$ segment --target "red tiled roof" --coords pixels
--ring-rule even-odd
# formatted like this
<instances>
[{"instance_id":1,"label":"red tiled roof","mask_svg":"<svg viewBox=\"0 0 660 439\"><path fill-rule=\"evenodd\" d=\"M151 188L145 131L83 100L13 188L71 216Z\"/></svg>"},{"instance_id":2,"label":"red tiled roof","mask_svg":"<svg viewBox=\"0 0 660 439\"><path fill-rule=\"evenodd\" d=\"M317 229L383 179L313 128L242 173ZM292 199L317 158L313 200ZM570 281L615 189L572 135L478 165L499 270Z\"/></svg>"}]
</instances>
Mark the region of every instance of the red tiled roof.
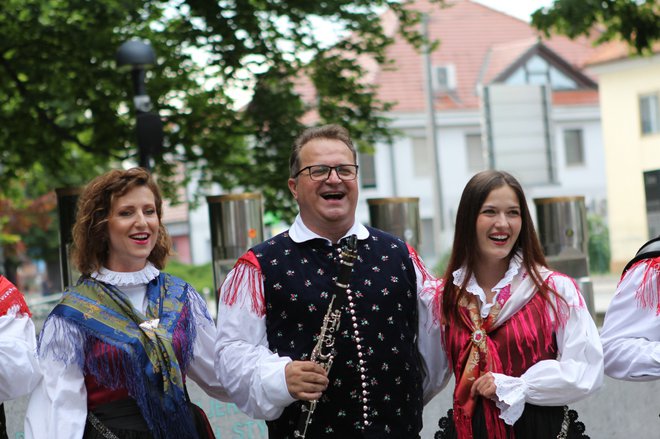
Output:
<instances>
[{"instance_id":1,"label":"red tiled roof","mask_svg":"<svg viewBox=\"0 0 660 439\"><path fill-rule=\"evenodd\" d=\"M476 88L483 73L488 78L494 77L524 53L539 37L539 33L526 22L469 0L454 0L447 8L441 8L424 0L415 2L415 9L429 13L429 38L440 40L440 46L431 55L432 65L454 64L458 89L453 97L440 97L436 102L438 109L470 109L478 107L479 103ZM380 86L379 97L384 100L397 102L392 111L421 111L425 108L423 57L398 34L387 55L395 61L395 70L381 70L376 77ZM594 50L589 40L582 38L572 41L565 37L559 36L543 41L547 46L574 67L581 69ZM489 54L493 56L486 72L482 72Z\"/></svg>"},{"instance_id":2,"label":"red tiled roof","mask_svg":"<svg viewBox=\"0 0 660 439\"><path fill-rule=\"evenodd\" d=\"M440 41L440 45L431 55L431 62L433 66L454 64L457 87L455 93L436 95L435 105L438 110L478 109L477 85L490 82L524 55L539 41L573 67L591 79L595 79L590 73L582 70L596 50L592 44L593 39L582 37L572 40L560 35L545 39L525 21L468 0L449 0L447 6L442 8L425 0L417 0L413 6L416 10L428 13L429 38ZM380 17L386 34L393 36L395 41L388 49L387 55L394 63L385 69L365 57L359 60L368 72L362 80L379 85L378 98L386 102L395 102L392 112L423 112L426 106L423 56L398 33L398 21L394 13L388 10ZM594 94L592 90L569 94L563 94L552 101L568 104L593 102ZM315 102L315 93L311 83L306 77L298 80L296 88L306 102ZM308 112L304 121L311 122L317 118L316 112Z\"/></svg>"},{"instance_id":3,"label":"red tiled roof","mask_svg":"<svg viewBox=\"0 0 660 439\"><path fill-rule=\"evenodd\" d=\"M580 89L578 90L565 90L553 91L552 96L552 105L596 105L599 101L599 94L597 89Z\"/></svg>"}]
</instances>

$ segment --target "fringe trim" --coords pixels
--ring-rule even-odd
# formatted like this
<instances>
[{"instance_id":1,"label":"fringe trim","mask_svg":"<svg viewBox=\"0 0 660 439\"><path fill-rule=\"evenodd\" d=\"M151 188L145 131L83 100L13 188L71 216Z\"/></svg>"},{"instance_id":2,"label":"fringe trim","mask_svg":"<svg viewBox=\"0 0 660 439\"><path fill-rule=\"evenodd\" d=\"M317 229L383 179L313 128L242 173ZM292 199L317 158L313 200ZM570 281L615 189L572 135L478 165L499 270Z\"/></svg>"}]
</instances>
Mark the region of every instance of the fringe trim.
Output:
<instances>
[{"instance_id":1,"label":"fringe trim","mask_svg":"<svg viewBox=\"0 0 660 439\"><path fill-rule=\"evenodd\" d=\"M431 294L435 295L437 288L437 280L430 272L422 261L421 258L414 248L408 244L406 244L412 261L415 267L418 269L422 276L422 284L424 287L421 293L423 295L427 295Z\"/></svg>"},{"instance_id":2,"label":"fringe trim","mask_svg":"<svg viewBox=\"0 0 660 439\"><path fill-rule=\"evenodd\" d=\"M654 259L643 260L631 267L631 269L640 264L644 264L646 265L643 276L642 281L636 291L635 296L638 306L644 309L655 310L656 316L660 316L660 290L658 282L660 282L660 258L652 258Z\"/></svg>"},{"instance_id":3,"label":"fringe trim","mask_svg":"<svg viewBox=\"0 0 660 439\"><path fill-rule=\"evenodd\" d=\"M237 304L241 306L245 306L246 295L243 291L247 290L250 294L250 306L252 311L260 317L265 316L266 311L263 284L263 275L261 272L259 263L253 252L249 251L237 261L222 287L224 293L221 299L228 307Z\"/></svg>"},{"instance_id":4,"label":"fringe trim","mask_svg":"<svg viewBox=\"0 0 660 439\"><path fill-rule=\"evenodd\" d=\"M85 344L84 338L78 326L59 316L50 314L44 323L42 331L40 331L37 342L37 353L40 358L45 358L49 357L66 365L76 364L82 370L84 370ZM52 334L46 341L45 336L51 333L52 326Z\"/></svg>"},{"instance_id":5,"label":"fringe trim","mask_svg":"<svg viewBox=\"0 0 660 439\"><path fill-rule=\"evenodd\" d=\"M445 283L444 277L440 279L438 279L436 288L434 293L434 297L431 302L433 307L432 311L432 315L435 323L440 324L441 328L444 334L444 323L442 316L442 305Z\"/></svg>"},{"instance_id":6,"label":"fringe trim","mask_svg":"<svg viewBox=\"0 0 660 439\"><path fill-rule=\"evenodd\" d=\"M8 280L2 276L0 276L0 316L3 316L11 310L13 315L15 316L20 313L31 317L31 313L23 296L17 288Z\"/></svg>"},{"instance_id":7,"label":"fringe trim","mask_svg":"<svg viewBox=\"0 0 660 439\"><path fill-rule=\"evenodd\" d=\"M55 359L68 364L76 363L84 372L93 375L97 381L113 390L125 388L131 397L136 400L154 438L197 438L195 427L191 418L186 397L182 388L169 386L169 391L165 393L165 371L155 372L151 381L144 371L149 361L141 348L129 343L108 339L90 328L79 325L64 318L51 314L43 325L53 325L53 335L47 340L43 340L45 331L41 331L38 344L39 356L51 355ZM172 344L180 346L180 358L179 368L185 381L185 372L194 356L193 348L197 333L196 327L199 317L212 320L204 307L199 308L203 312L195 312L192 305L196 299L196 293L189 284L185 284L187 300L184 304L172 335Z\"/></svg>"},{"instance_id":8,"label":"fringe trim","mask_svg":"<svg viewBox=\"0 0 660 439\"><path fill-rule=\"evenodd\" d=\"M575 279L562 273L556 272L552 272L546 280L551 289L555 291L559 295L561 295L557 286L556 278L560 278L569 281L574 287L578 300L577 305L573 304L572 298L567 298L562 296L564 300L557 296L555 301L556 315L556 319L558 327L565 327L566 324L570 316L570 307L583 308L587 305L586 304Z\"/></svg>"},{"instance_id":9,"label":"fringe trim","mask_svg":"<svg viewBox=\"0 0 660 439\"><path fill-rule=\"evenodd\" d=\"M422 290L420 293L421 297L428 296L433 296L429 303L432 312L433 323L439 324L441 320L442 290L443 292L444 283L442 279L437 279L428 269L415 249L408 244L406 244L412 261L415 267L418 269L422 276Z\"/></svg>"}]
</instances>

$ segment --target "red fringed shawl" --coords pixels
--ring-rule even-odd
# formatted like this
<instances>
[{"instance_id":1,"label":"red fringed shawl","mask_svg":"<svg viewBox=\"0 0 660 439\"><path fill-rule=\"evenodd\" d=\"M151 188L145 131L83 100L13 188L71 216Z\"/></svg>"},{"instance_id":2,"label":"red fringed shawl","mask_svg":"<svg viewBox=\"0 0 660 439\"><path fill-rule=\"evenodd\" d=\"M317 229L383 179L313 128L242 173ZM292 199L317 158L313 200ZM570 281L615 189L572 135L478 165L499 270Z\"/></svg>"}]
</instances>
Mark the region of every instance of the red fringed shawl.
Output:
<instances>
[{"instance_id":1,"label":"red fringed shawl","mask_svg":"<svg viewBox=\"0 0 660 439\"><path fill-rule=\"evenodd\" d=\"M477 378L489 372L501 373L510 376L519 377L530 367L540 361L557 357L557 347L554 332L558 325L564 324L568 312L560 305L557 319L553 322L549 305L540 294L534 294L528 302L507 320L496 324L497 319L505 300L511 295L510 284L500 292L500 296L485 319L480 316L478 298L470 294L459 300L460 321L451 321L445 328L444 336L449 358L455 374L456 384L454 395L454 419L459 439L472 439L472 418L476 405L476 400L470 397L471 386ZM484 398L483 405L489 439L507 439L506 425L499 417L499 410L493 401ZM552 275L547 281L552 285Z\"/></svg>"},{"instance_id":2,"label":"red fringed shawl","mask_svg":"<svg viewBox=\"0 0 660 439\"><path fill-rule=\"evenodd\" d=\"M642 260L636 263L627 271L623 274L622 278L630 271L641 265L645 265L643 277L635 294L636 301L639 307L645 309L655 310L657 316L660 316L660 257Z\"/></svg>"},{"instance_id":3,"label":"red fringed shawl","mask_svg":"<svg viewBox=\"0 0 660 439\"><path fill-rule=\"evenodd\" d=\"M0 316L5 316L11 307L18 307L17 314L21 314L31 316L29 309L22 295L16 287L4 277L0 275Z\"/></svg>"}]
</instances>

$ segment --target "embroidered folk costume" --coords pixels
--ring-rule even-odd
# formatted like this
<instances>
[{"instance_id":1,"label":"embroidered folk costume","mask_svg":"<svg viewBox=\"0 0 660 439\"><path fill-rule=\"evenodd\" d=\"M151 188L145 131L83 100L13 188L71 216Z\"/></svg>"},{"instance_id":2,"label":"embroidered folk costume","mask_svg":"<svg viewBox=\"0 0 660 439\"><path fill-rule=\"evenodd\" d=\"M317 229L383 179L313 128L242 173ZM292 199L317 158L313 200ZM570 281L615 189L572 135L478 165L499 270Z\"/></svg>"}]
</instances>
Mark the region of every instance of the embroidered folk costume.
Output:
<instances>
[{"instance_id":1,"label":"embroidered folk costume","mask_svg":"<svg viewBox=\"0 0 660 439\"><path fill-rule=\"evenodd\" d=\"M42 388L35 392L29 404L26 422L26 437L43 438L113 437L98 434L113 426L126 434L120 437L197 438L184 386L187 375L191 377L210 395L225 399L225 395L215 376L212 360L215 329L202 298L190 285L176 277L161 272L149 262L140 272L120 273L104 269L89 276L82 276L76 286L67 289L45 323L39 342L39 352L44 368L44 380Z\"/></svg>"},{"instance_id":2,"label":"embroidered folk costume","mask_svg":"<svg viewBox=\"0 0 660 439\"><path fill-rule=\"evenodd\" d=\"M550 406L561 406L581 399L595 391L602 383L602 352L596 327L573 280L562 274L542 268L540 272L545 282L565 300L553 299L554 310L542 297L521 263L522 259L519 254L512 258L505 276L493 289L496 293L492 303L486 303L486 295L473 277L466 283L467 294L458 301L460 321L451 321L443 326L445 344L456 380L453 415L456 433L459 439L478 438L499 439L512 438L541 438L549 434L548 428L557 429L550 437L557 437L563 417L563 408ZM488 372L494 374L497 400L470 396L471 383ZM456 288L463 284L465 277L463 269L453 272L453 281ZM549 415L550 411L557 420L550 428L539 420ZM473 431L474 425L479 425L480 432Z\"/></svg>"},{"instance_id":3,"label":"embroidered folk costume","mask_svg":"<svg viewBox=\"0 0 660 439\"><path fill-rule=\"evenodd\" d=\"M344 236L356 234L358 238L358 255L354 266L336 342L337 354L329 374L330 383L317 405L306 436L316 438L355 438L368 437L417 438L421 429L423 405L435 395L447 380L446 360L442 349L439 328L431 313L436 284L415 252L402 241L377 229L367 228L356 223ZM300 412L300 405L287 391L284 369L288 361L309 359L333 290L342 242L335 244L309 231L299 216L289 230L253 248L240 258L223 285L219 312L217 365L220 376L232 399L242 411L255 418L267 419L270 439L292 438Z\"/></svg>"},{"instance_id":4,"label":"embroidered folk costume","mask_svg":"<svg viewBox=\"0 0 660 439\"><path fill-rule=\"evenodd\" d=\"M601 333L605 359L605 373L613 378L632 381L648 381L660 378L660 256L639 260L623 273L605 317Z\"/></svg>"},{"instance_id":5,"label":"embroidered folk costume","mask_svg":"<svg viewBox=\"0 0 660 439\"><path fill-rule=\"evenodd\" d=\"M41 374L36 356L35 328L32 320L30 311L20 291L6 278L0 275L0 403L25 395L31 392L38 382ZM0 437L6 437L4 411L0 405Z\"/></svg>"}]
</instances>

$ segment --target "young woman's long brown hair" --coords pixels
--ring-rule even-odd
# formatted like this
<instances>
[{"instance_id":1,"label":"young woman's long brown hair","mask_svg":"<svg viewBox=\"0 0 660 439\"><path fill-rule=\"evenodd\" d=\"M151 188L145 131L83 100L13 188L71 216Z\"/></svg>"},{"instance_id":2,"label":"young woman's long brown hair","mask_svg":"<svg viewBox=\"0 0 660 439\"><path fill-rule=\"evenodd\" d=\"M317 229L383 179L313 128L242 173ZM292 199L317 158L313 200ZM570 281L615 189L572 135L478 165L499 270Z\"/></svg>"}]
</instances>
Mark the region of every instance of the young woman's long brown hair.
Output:
<instances>
[{"instance_id":1,"label":"young woman's long brown hair","mask_svg":"<svg viewBox=\"0 0 660 439\"><path fill-rule=\"evenodd\" d=\"M551 300L551 295L559 296L548 284L544 282L539 272L538 266L548 266L536 233L523 190L519 182L510 174L506 172L493 170L486 170L478 173L472 177L463 190L456 217L454 238L451 256L443 278L445 284L441 305L441 314L445 322L454 321L459 321L457 304L461 296L468 294L465 288L467 283L474 273L479 249L476 234L476 224L479 213L490 192L505 185L514 190L519 202L522 222L520 234L509 255L509 260L520 249L522 253L522 264L530 275L539 292L552 307L556 311L555 303ZM453 283L453 271L465 266L465 275L463 285L456 287Z\"/></svg>"}]
</instances>

